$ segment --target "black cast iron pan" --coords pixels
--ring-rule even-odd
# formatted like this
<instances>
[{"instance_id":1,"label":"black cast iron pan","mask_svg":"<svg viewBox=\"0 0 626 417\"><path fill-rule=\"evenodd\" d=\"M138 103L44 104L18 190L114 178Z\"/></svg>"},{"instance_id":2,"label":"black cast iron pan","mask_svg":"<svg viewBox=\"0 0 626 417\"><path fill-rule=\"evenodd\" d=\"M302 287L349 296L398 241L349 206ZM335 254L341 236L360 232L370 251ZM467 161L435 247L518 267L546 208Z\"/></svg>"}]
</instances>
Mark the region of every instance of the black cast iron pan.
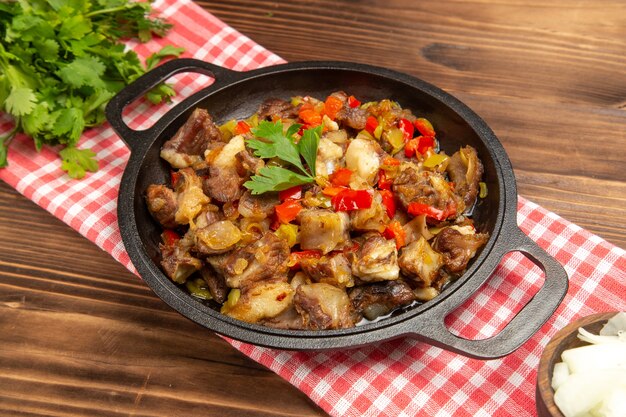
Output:
<instances>
[{"instance_id":1,"label":"black cast iron pan","mask_svg":"<svg viewBox=\"0 0 626 417\"><path fill-rule=\"evenodd\" d=\"M119 224L124 244L136 269L157 295L178 312L199 324L222 335L253 344L275 348L299 350L320 350L356 347L405 336L409 336L467 356L486 359L504 356L515 350L534 334L553 313L567 292L568 280L565 269L520 230L516 223L517 191L511 164L501 144L483 120L458 100L441 90L416 78L386 69L359 64L335 62L303 62L280 65L248 72L236 72L194 59L179 59L168 62L136 80L111 100L106 110L108 120L132 151L120 185L118 205ZM148 184L168 182L170 168L159 157L160 146L175 133L196 107L204 107L220 123L233 118L244 118L255 112L262 101L269 97L289 98L296 95L309 95L322 98L337 90L344 90L366 101L389 98L427 118L435 125L443 148L450 155L466 143L476 148L485 168L484 180L490 193L475 209L474 219L479 230L489 232L491 236L487 244L473 260L464 275L445 289L435 299L383 320L348 329L321 331L280 330L242 322L223 315L195 300L168 279L158 267L160 227L151 219L143 197ZM497 335L484 340L468 340L452 334L444 324L444 318L486 282L504 255L512 251L521 251L545 272L545 282L541 289ZM213 76L216 82L176 105L149 129L140 131L131 129L122 120L123 108L176 73L193 72Z\"/></svg>"}]
</instances>

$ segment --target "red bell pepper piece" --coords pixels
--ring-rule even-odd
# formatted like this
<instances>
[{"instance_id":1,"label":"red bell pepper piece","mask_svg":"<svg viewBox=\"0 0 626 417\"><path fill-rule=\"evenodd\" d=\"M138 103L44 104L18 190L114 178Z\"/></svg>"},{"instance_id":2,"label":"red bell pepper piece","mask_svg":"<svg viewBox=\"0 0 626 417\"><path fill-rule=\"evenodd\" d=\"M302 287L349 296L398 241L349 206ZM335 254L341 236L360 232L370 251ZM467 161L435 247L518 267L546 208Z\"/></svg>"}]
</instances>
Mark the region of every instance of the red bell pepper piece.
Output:
<instances>
[{"instance_id":1,"label":"red bell pepper piece","mask_svg":"<svg viewBox=\"0 0 626 417\"><path fill-rule=\"evenodd\" d=\"M334 96L328 96L325 102L324 108L324 112L331 120L335 120L338 112L342 109L343 103L340 99Z\"/></svg>"},{"instance_id":2,"label":"red bell pepper piece","mask_svg":"<svg viewBox=\"0 0 626 417\"><path fill-rule=\"evenodd\" d=\"M346 187L349 186L352 176L353 172L349 169L345 168L341 168L333 172L329 177L330 182L334 186L342 186Z\"/></svg>"},{"instance_id":3,"label":"red bell pepper piece","mask_svg":"<svg viewBox=\"0 0 626 417\"><path fill-rule=\"evenodd\" d=\"M388 190L390 189L392 184L393 184L393 180L392 179L387 177L386 172L385 170L381 169L379 172L378 187L379 189L384 190Z\"/></svg>"},{"instance_id":4,"label":"red bell pepper piece","mask_svg":"<svg viewBox=\"0 0 626 417\"><path fill-rule=\"evenodd\" d=\"M164 229L161 235L162 240L166 246L174 246L181 238L179 234L173 230L169 229Z\"/></svg>"},{"instance_id":5,"label":"red bell pepper piece","mask_svg":"<svg viewBox=\"0 0 626 417\"><path fill-rule=\"evenodd\" d=\"M420 136L419 139L419 144L417 150L420 154L424 154L428 149L433 147L435 143L434 141L434 137L430 136Z\"/></svg>"},{"instance_id":6,"label":"red bell pepper piece","mask_svg":"<svg viewBox=\"0 0 626 417\"><path fill-rule=\"evenodd\" d=\"M279 222L287 224L294 220L302 209L302 206L299 201L290 199L289 199L281 204L275 207L275 211L277 218Z\"/></svg>"},{"instance_id":7,"label":"red bell pepper piece","mask_svg":"<svg viewBox=\"0 0 626 417\"><path fill-rule=\"evenodd\" d=\"M419 138L415 138L408 141L405 145L404 150L405 156L409 158L412 157L416 154L419 144Z\"/></svg>"},{"instance_id":8,"label":"red bell pepper piece","mask_svg":"<svg viewBox=\"0 0 626 417\"><path fill-rule=\"evenodd\" d=\"M250 126L244 121L239 121L236 126L235 125L234 132L237 134L244 134L250 132L251 130Z\"/></svg>"},{"instance_id":9,"label":"red bell pepper piece","mask_svg":"<svg viewBox=\"0 0 626 417\"><path fill-rule=\"evenodd\" d=\"M399 166L401 163L398 159L388 156L384 158L382 162L383 165L392 166Z\"/></svg>"},{"instance_id":10,"label":"red bell pepper piece","mask_svg":"<svg viewBox=\"0 0 626 417\"><path fill-rule=\"evenodd\" d=\"M315 258L319 259L322 255L321 251L315 250L305 250L303 251L291 252L289 258L288 264L291 270L295 270L300 269L300 263L302 259L311 258Z\"/></svg>"},{"instance_id":11,"label":"red bell pepper piece","mask_svg":"<svg viewBox=\"0 0 626 417\"><path fill-rule=\"evenodd\" d=\"M423 118L419 118L414 121L414 125L423 136L430 136L434 137L436 134L434 129L432 125L427 119Z\"/></svg>"},{"instance_id":12,"label":"red bell pepper piece","mask_svg":"<svg viewBox=\"0 0 626 417\"><path fill-rule=\"evenodd\" d=\"M402 131L404 140L406 142L413 138L414 132L414 128L413 124L407 119L403 118L398 121L398 128Z\"/></svg>"},{"instance_id":13,"label":"red bell pepper piece","mask_svg":"<svg viewBox=\"0 0 626 417\"><path fill-rule=\"evenodd\" d=\"M384 206L389 217L389 218L393 218L395 214L396 210L396 205L393 194L390 190L379 190L380 195L381 194L383 206Z\"/></svg>"},{"instance_id":14,"label":"red bell pepper piece","mask_svg":"<svg viewBox=\"0 0 626 417\"><path fill-rule=\"evenodd\" d=\"M354 108L355 108L361 105L361 102L358 100L352 95L348 97L348 103L349 107Z\"/></svg>"},{"instance_id":15,"label":"red bell pepper piece","mask_svg":"<svg viewBox=\"0 0 626 417\"><path fill-rule=\"evenodd\" d=\"M302 198L302 186L298 185L285 190L279 192L279 200L282 202L286 200L298 200Z\"/></svg>"},{"instance_id":16,"label":"red bell pepper piece","mask_svg":"<svg viewBox=\"0 0 626 417\"><path fill-rule=\"evenodd\" d=\"M170 170L170 179L172 188L176 188L176 186L178 182L182 175L179 171Z\"/></svg>"},{"instance_id":17,"label":"red bell pepper piece","mask_svg":"<svg viewBox=\"0 0 626 417\"><path fill-rule=\"evenodd\" d=\"M374 135L375 130L378 126L378 121L375 117L371 116L369 116L366 121L366 123L365 130L372 135Z\"/></svg>"},{"instance_id":18,"label":"red bell pepper piece","mask_svg":"<svg viewBox=\"0 0 626 417\"><path fill-rule=\"evenodd\" d=\"M387 226L383 233L383 235L385 238L390 240L393 239L396 241L396 248L399 249L406 245L406 232L398 221L391 221Z\"/></svg>"},{"instance_id":19,"label":"red bell pepper piece","mask_svg":"<svg viewBox=\"0 0 626 417\"><path fill-rule=\"evenodd\" d=\"M333 205L335 211L351 211L353 210L370 208L372 203L372 195L366 190L359 190L345 189L333 197L332 196L331 202Z\"/></svg>"},{"instance_id":20,"label":"red bell pepper piece","mask_svg":"<svg viewBox=\"0 0 626 417\"><path fill-rule=\"evenodd\" d=\"M446 209L442 210L422 203L414 202L409 204L407 210L410 215L416 216L424 214L428 217L433 218L440 221L444 220L456 213L456 204L451 203L447 205Z\"/></svg>"}]
</instances>

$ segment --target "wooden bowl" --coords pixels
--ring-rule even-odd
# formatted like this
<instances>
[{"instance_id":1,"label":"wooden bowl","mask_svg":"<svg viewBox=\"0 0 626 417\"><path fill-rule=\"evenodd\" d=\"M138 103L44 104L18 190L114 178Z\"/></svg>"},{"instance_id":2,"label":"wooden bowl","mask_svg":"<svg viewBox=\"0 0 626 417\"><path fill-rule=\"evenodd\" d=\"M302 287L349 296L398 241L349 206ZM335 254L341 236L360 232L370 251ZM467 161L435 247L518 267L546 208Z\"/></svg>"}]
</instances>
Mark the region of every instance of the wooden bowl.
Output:
<instances>
[{"instance_id":1,"label":"wooden bowl","mask_svg":"<svg viewBox=\"0 0 626 417\"><path fill-rule=\"evenodd\" d=\"M555 363L561 362L561 354L565 350L582 346L589 344L580 340L577 336L579 327L582 327L592 333L597 334L608 320L618 313L616 312L606 312L604 313L599 313L578 319L557 332L545 348L540 359L537 376L536 401L537 413L539 417L565 417L554 402L554 391L551 385L551 381Z\"/></svg>"}]
</instances>

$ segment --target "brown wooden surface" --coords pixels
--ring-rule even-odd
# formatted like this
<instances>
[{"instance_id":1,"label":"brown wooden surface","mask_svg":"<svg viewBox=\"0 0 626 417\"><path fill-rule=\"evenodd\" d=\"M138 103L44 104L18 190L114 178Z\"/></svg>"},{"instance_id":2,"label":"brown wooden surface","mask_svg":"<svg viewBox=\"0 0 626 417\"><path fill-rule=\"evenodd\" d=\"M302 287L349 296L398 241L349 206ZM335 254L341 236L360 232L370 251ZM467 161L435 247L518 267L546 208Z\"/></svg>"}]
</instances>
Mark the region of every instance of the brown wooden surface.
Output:
<instances>
[{"instance_id":1,"label":"brown wooden surface","mask_svg":"<svg viewBox=\"0 0 626 417\"><path fill-rule=\"evenodd\" d=\"M626 249L626 22L625 1L461 1L447 0L429 1L369 0L273 2L220 0L199 2L216 16L289 61L316 59L348 60L385 66L418 76L451 92L479 113L498 135L512 159L520 194ZM222 340L176 314L157 299L143 283L91 243L1 182L0 187L0 416L310 416L325 415L308 398L269 371L242 356Z\"/></svg>"}]
</instances>

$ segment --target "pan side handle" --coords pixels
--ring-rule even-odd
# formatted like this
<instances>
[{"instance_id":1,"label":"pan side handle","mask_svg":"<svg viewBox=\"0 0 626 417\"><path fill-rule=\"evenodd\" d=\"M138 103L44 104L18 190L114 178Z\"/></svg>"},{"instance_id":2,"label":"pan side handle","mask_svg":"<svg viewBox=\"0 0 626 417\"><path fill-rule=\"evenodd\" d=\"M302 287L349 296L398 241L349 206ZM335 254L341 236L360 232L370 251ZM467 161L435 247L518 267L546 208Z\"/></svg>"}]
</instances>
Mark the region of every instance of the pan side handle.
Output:
<instances>
[{"instance_id":1,"label":"pan side handle","mask_svg":"<svg viewBox=\"0 0 626 417\"><path fill-rule=\"evenodd\" d=\"M463 285L463 291L457 291L443 301L416 318L419 322L412 320L413 329L408 329L408 335L412 333L431 344L471 357L479 359L493 359L505 356L517 349L535 334L552 315L559 305L567 292L568 286L568 277L566 272L560 264L519 229L515 226L515 230L508 239L508 248L501 255L514 251L520 251L544 272L545 276L544 284L533 297L499 333L489 338L478 340L470 340L452 334L444 324L445 317L476 291L484 283L478 282L469 288L465 288L471 281Z\"/></svg>"},{"instance_id":2,"label":"pan side handle","mask_svg":"<svg viewBox=\"0 0 626 417\"><path fill-rule=\"evenodd\" d=\"M213 86L225 84L235 77L237 72L200 60L188 58L182 58L169 61L157 67L138 78L119 92L108 103L105 110L106 117L112 127L122 138L132 151L153 135L154 131L158 129L156 124L146 130L133 130L124 121L122 115L125 107L139 98L156 86L176 74L186 72L193 72L209 76L215 79ZM161 120L168 119L165 114ZM168 113L173 111L169 109Z\"/></svg>"}]
</instances>

